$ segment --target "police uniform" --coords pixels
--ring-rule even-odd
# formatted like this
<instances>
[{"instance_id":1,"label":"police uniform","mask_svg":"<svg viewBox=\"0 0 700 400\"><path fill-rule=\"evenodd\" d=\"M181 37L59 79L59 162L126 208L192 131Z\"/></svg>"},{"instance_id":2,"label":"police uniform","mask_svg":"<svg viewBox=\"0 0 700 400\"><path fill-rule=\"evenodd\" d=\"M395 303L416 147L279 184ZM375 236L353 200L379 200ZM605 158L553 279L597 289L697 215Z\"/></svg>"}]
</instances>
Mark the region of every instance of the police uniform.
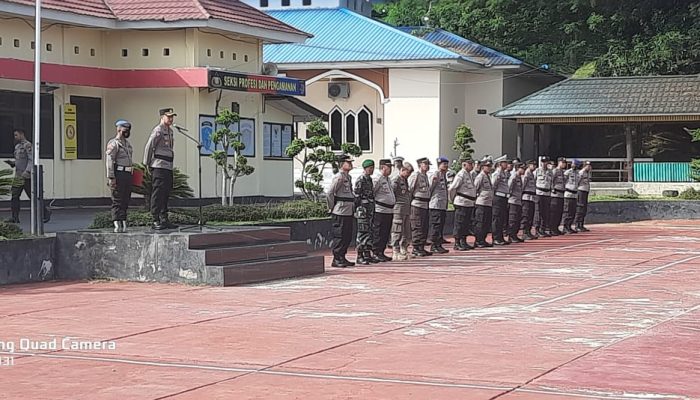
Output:
<instances>
[{"instance_id":1,"label":"police uniform","mask_svg":"<svg viewBox=\"0 0 700 400\"><path fill-rule=\"evenodd\" d=\"M473 177L472 172L462 168L456 175L455 178L449 188L449 198L452 202L455 208L454 219L454 236L455 240L454 249L462 251L468 250L473 248L467 241L467 236L471 234L472 230L472 218L474 211L476 196L476 190ZM472 163L471 159L463 159L460 161Z\"/></svg>"},{"instance_id":2,"label":"police uniform","mask_svg":"<svg viewBox=\"0 0 700 400\"><path fill-rule=\"evenodd\" d=\"M522 210L521 227L525 239L537 239L538 237L532 234L531 228L532 230L537 200L535 178L534 174L529 168L530 165L536 165L536 161L528 161L528 167L522 177Z\"/></svg>"},{"instance_id":3,"label":"police uniform","mask_svg":"<svg viewBox=\"0 0 700 400\"><path fill-rule=\"evenodd\" d=\"M565 182L564 170L557 165L552 171L552 186L550 208L550 226L549 228L552 234L556 235L560 235L563 233L558 229L562 219L564 207ZM565 161L567 160L562 157L558 158L558 162Z\"/></svg>"},{"instance_id":4,"label":"police uniform","mask_svg":"<svg viewBox=\"0 0 700 400\"><path fill-rule=\"evenodd\" d=\"M151 207L151 213L154 220L153 229L159 229L173 228L177 227L170 223L168 217L168 204L169 198L173 185L174 137L172 129L163 123L159 123L153 130L147 142L144 153L144 164L151 169L152 182ZM172 108L160 109L160 115L176 116Z\"/></svg>"},{"instance_id":5,"label":"police uniform","mask_svg":"<svg viewBox=\"0 0 700 400\"><path fill-rule=\"evenodd\" d=\"M491 225L492 215L492 208L494 196L493 188L491 182L490 177L482 170L476 178L474 182L476 195L475 206L475 219L476 247L492 247L493 245L485 240Z\"/></svg>"},{"instance_id":6,"label":"police uniform","mask_svg":"<svg viewBox=\"0 0 700 400\"><path fill-rule=\"evenodd\" d=\"M411 201L412 199L407 178L397 175L391 182L396 202L393 211L392 231L391 240L393 251L393 260L404 260L408 258L408 248L411 238Z\"/></svg>"},{"instance_id":7,"label":"police uniform","mask_svg":"<svg viewBox=\"0 0 700 400\"><path fill-rule=\"evenodd\" d=\"M390 183L391 182L393 182L396 177L400 174L400 171L403 166L404 158L402 157L394 157L393 160L394 164L392 172L389 176Z\"/></svg>"},{"instance_id":8,"label":"police uniform","mask_svg":"<svg viewBox=\"0 0 700 400\"><path fill-rule=\"evenodd\" d=\"M537 168L534 175L535 179L536 193L538 201L536 209L536 213L538 218L537 227L538 235L547 237L552 236L548 233L549 227L550 208L551 198L551 191L552 177L551 172L548 168L549 158L543 157L541 161L541 166Z\"/></svg>"},{"instance_id":9,"label":"police uniform","mask_svg":"<svg viewBox=\"0 0 700 400\"><path fill-rule=\"evenodd\" d=\"M449 252L441 245L444 243L443 234L446 220L446 216L448 205L448 185L446 173L437 170L431 177L431 187L429 207L430 223L430 236L432 244L431 251L443 254ZM438 166L443 163L449 163L449 160L441 156L437 161Z\"/></svg>"},{"instance_id":10,"label":"police uniform","mask_svg":"<svg viewBox=\"0 0 700 400\"><path fill-rule=\"evenodd\" d=\"M578 172L579 176L579 182L577 192L577 209L575 218L576 230L585 232L589 231L584 225L585 217L587 213L588 202L588 198L590 190L591 172L585 168L591 163L587 160L584 164L582 169Z\"/></svg>"},{"instance_id":11,"label":"police uniform","mask_svg":"<svg viewBox=\"0 0 700 400\"><path fill-rule=\"evenodd\" d=\"M373 182L375 205L375 211L373 223L373 231L374 239L373 248L374 254L381 262L391 261L391 258L387 257L384 253L390 238L393 218L394 209L396 200L389 176L379 175ZM392 167L391 160L387 159L383 159L379 161L380 168L385 165Z\"/></svg>"},{"instance_id":12,"label":"police uniform","mask_svg":"<svg viewBox=\"0 0 700 400\"><path fill-rule=\"evenodd\" d=\"M492 175L491 179L495 197L493 199L493 228L492 226L493 243L499 245L507 244L503 236L505 219L506 221L509 191L508 185L509 177L507 171L503 168L500 165Z\"/></svg>"},{"instance_id":13,"label":"police uniform","mask_svg":"<svg viewBox=\"0 0 700 400\"><path fill-rule=\"evenodd\" d=\"M520 175L518 170L524 166L518 162L513 164L513 173L512 173L508 183L509 189L509 196L508 200L509 206L509 216L508 239L517 242L524 242L518 235L522 213L522 195L523 187L522 176Z\"/></svg>"},{"instance_id":14,"label":"police uniform","mask_svg":"<svg viewBox=\"0 0 700 400\"><path fill-rule=\"evenodd\" d=\"M127 211L131 196L133 163L132 159L133 151L131 144L125 136L119 137L114 137L108 143L106 149L106 162L107 176L108 180L116 180L116 185L111 188L112 208L112 219L115 224L115 232L125 232L127 224ZM120 120L114 125L129 130L131 129L131 125L128 121Z\"/></svg>"},{"instance_id":15,"label":"police uniform","mask_svg":"<svg viewBox=\"0 0 700 400\"><path fill-rule=\"evenodd\" d=\"M373 257L371 253L374 241L373 238L373 219L375 211L375 206L374 191L372 177L365 171L357 180L354 187L356 211L357 227L356 247L357 253L357 264L369 265L371 263L378 263L379 259ZM366 160L361 164L364 169L375 165L373 160Z\"/></svg>"},{"instance_id":16,"label":"police uniform","mask_svg":"<svg viewBox=\"0 0 700 400\"><path fill-rule=\"evenodd\" d=\"M564 219L563 228L565 233L576 233L571 226L574 221L577 205L579 178L578 170L576 169L578 162L574 161L570 169L564 172L565 180L565 189Z\"/></svg>"},{"instance_id":17,"label":"police uniform","mask_svg":"<svg viewBox=\"0 0 700 400\"><path fill-rule=\"evenodd\" d=\"M353 192L352 179L349 173L342 171L335 175L331 183L327 197L327 205L331 213L332 221L332 231L333 239L332 244L333 262L332 267L347 267L355 265L346 259L346 254L349 246L352 240L354 219L354 208L355 198ZM348 156L339 156L338 163L353 162Z\"/></svg>"},{"instance_id":18,"label":"police uniform","mask_svg":"<svg viewBox=\"0 0 700 400\"><path fill-rule=\"evenodd\" d=\"M412 241L413 247L413 255L420 256L425 256L433 254L424 249L428 233L429 215L429 204L431 197L431 185L427 174L423 173L418 170L408 178L410 192L412 197L411 208ZM417 160L418 169L423 162L424 163L431 164L427 158L422 158Z\"/></svg>"},{"instance_id":19,"label":"police uniform","mask_svg":"<svg viewBox=\"0 0 700 400\"><path fill-rule=\"evenodd\" d=\"M34 162L33 159L33 144L24 138L15 144L14 153L14 162L9 165L14 165L16 182L11 186L11 219L7 222L16 223L20 223L19 217L20 209L20 200L23 190L29 199L31 199L32 184L31 183L31 175ZM48 222L50 218L50 211L44 205L44 222Z\"/></svg>"}]
</instances>

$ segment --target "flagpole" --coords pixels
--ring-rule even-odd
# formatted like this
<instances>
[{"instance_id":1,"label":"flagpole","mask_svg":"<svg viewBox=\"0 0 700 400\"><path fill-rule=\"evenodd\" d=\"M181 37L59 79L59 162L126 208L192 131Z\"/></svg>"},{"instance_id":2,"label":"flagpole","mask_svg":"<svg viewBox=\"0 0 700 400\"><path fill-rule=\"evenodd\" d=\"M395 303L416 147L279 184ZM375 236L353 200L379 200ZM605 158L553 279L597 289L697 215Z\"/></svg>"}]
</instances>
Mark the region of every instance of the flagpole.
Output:
<instances>
[{"instance_id":1,"label":"flagpole","mask_svg":"<svg viewBox=\"0 0 700 400\"><path fill-rule=\"evenodd\" d=\"M40 206L38 202L40 188L39 183L41 177L39 176L40 154L40 117L41 75L41 51L42 47L41 42L41 0L36 0L35 9L35 44L34 48L35 52L34 71L34 110L33 137L34 145L33 156L34 165L32 171L31 212L31 233L34 235L42 234L40 227L42 221L40 215Z\"/></svg>"}]
</instances>

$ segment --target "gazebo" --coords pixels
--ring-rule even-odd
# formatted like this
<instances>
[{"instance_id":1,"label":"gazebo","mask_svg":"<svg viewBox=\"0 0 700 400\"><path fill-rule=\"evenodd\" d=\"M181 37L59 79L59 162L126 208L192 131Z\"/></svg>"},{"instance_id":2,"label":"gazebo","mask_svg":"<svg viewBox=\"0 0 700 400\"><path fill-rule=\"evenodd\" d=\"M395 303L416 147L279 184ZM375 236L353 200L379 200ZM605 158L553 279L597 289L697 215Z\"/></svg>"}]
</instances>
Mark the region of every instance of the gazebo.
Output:
<instances>
[{"instance_id":1,"label":"gazebo","mask_svg":"<svg viewBox=\"0 0 700 400\"><path fill-rule=\"evenodd\" d=\"M596 161L611 163L619 162L619 181L633 181L643 174L649 181L688 181L688 162L693 155L689 137L683 129L700 127L700 75L682 76L617 77L603 78L569 79L553 85L511 104L491 114L498 118L515 121L518 127L517 142L517 153L520 158L533 157L545 152L552 156L584 157ZM634 170L635 161L645 161L643 170L636 174ZM659 148L665 149L659 154Z\"/></svg>"}]
</instances>

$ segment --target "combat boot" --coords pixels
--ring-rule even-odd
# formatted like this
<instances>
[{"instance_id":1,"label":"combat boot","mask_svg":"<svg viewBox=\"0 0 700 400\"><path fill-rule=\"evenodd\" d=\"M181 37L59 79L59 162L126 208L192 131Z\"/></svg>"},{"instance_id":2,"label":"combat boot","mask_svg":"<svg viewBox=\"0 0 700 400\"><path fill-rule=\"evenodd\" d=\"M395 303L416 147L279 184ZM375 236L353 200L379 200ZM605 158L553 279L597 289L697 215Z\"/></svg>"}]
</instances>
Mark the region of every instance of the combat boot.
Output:
<instances>
[{"instance_id":1,"label":"combat boot","mask_svg":"<svg viewBox=\"0 0 700 400\"><path fill-rule=\"evenodd\" d=\"M380 260L380 262L387 262L392 261L392 258L388 257L383 253L379 253L381 254L376 255L376 258Z\"/></svg>"},{"instance_id":2,"label":"combat boot","mask_svg":"<svg viewBox=\"0 0 700 400\"><path fill-rule=\"evenodd\" d=\"M341 260L335 259L334 259L331 264L332 267L341 268L345 268L349 266L345 261L346 260L339 259Z\"/></svg>"},{"instance_id":3,"label":"combat boot","mask_svg":"<svg viewBox=\"0 0 700 400\"><path fill-rule=\"evenodd\" d=\"M348 260L347 258L343 257L342 259L343 263L347 265L349 267L355 266L355 263Z\"/></svg>"},{"instance_id":4,"label":"combat boot","mask_svg":"<svg viewBox=\"0 0 700 400\"><path fill-rule=\"evenodd\" d=\"M534 240L538 239L538 236L533 235L530 231L524 233L524 240Z\"/></svg>"},{"instance_id":5,"label":"combat boot","mask_svg":"<svg viewBox=\"0 0 700 400\"><path fill-rule=\"evenodd\" d=\"M121 231L126 234L128 225L126 220L122 220L124 221L121 221Z\"/></svg>"},{"instance_id":6,"label":"combat boot","mask_svg":"<svg viewBox=\"0 0 700 400\"><path fill-rule=\"evenodd\" d=\"M410 260L412 257L408 250L408 247L400 247L400 254L405 257L405 260Z\"/></svg>"},{"instance_id":7,"label":"combat boot","mask_svg":"<svg viewBox=\"0 0 700 400\"><path fill-rule=\"evenodd\" d=\"M580 228L580 231L583 232L589 232L591 231L582 224Z\"/></svg>"},{"instance_id":8,"label":"combat boot","mask_svg":"<svg viewBox=\"0 0 700 400\"><path fill-rule=\"evenodd\" d=\"M433 245L430 250L432 253L445 254L449 252L450 251L446 249L440 244L438 245Z\"/></svg>"},{"instance_id":9,"label":"combat boot","mask_svg":"<svg viewBox=\"0 0 700 400\"><path fill-rule=\"evenodd\" d=\"M370 265L370 261L365 258L365 253L361 251L358 251L356 260L356 264L359 265Z\"/></svg>"},{"instance_id":10,"label":"combat boot","mask_svg":"<svg viewBox=\"0 0 700 400\"><path fill-rule=\"evenodd\" d=\"M564 226L563 232L565 233L563 234L571 234L578 233L573 230L572 230L570 226Z\"/></svg>"},{"instance_id":11,"label":"combat boot","mask_svg":"<svg viewBox=\"0 0 700 400\"><path fill-rule=\"evenodd\" d=\"M113 221L114 227L113 233L120 233L122 232L122 228L121 221Z\"/></svg>"},{"instance_id":12,"label":"combat boot","mask_svg":"<svg viewBox=\"0 0 700 400\"><path fill-rule=\"evenodd\" d=\"M380 259L373 255L371 251L366 251L364 254L365 259L369 261L372 264L376 264L381 262Z\"/></svg>"}]
</instances>

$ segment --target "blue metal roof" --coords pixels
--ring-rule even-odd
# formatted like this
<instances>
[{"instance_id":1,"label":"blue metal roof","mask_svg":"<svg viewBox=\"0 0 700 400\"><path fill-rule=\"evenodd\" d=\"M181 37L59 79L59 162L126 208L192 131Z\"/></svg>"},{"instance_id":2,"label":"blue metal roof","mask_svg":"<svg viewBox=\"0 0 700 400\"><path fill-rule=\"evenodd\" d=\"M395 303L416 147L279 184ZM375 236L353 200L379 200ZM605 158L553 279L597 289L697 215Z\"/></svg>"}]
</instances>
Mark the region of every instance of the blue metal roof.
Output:
<instances>
[{"instance_id":1,"label":"blue metal roof","mask_svg":"<svg viewBox=\"0 0 700 400\"><path fill-rule=\"evenodd\" d=\"M522 65L523 61L497 51L467 39L445 30L435 28L417 27L398 27L398 29L430 42L441 47L459 54L469 61L487 66L496 65Z\"/></svg>"},{"instance_id":2,"label":"blue metal roof","mask_svg":"<svg viewBox=\"0 0 700 400\"><path fill-rule=\"evenodd\" d=\"M263 57L265 62L272 62L280 64L303 63L342 62L425 60L462 60L461 55L383 23L342 8L335 9L273 10L268 11L269 15L313 36L304 43L280 44L268 44L264 46Z\"/></svg>"}]
</instances>

